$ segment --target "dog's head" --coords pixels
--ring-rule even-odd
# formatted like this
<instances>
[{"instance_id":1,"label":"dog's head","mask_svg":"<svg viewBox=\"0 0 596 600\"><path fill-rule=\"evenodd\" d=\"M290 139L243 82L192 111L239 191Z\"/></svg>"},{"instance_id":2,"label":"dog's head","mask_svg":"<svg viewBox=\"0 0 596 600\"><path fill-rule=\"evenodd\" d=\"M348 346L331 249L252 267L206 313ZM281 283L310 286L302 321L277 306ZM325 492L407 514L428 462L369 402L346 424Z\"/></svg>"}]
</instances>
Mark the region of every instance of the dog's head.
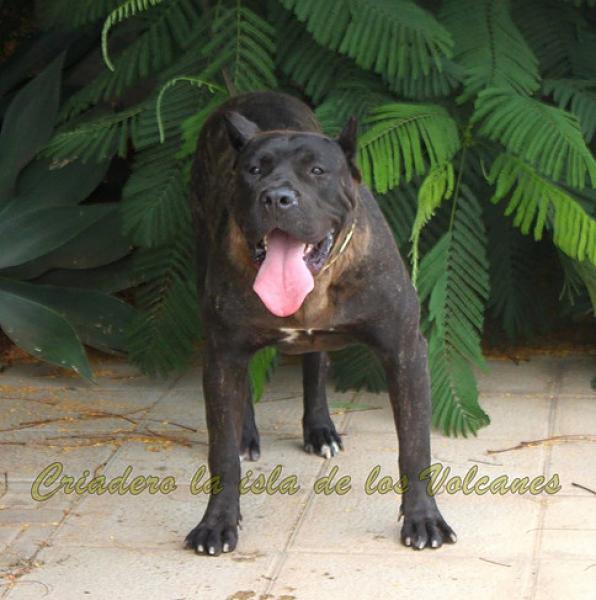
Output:
<instances>
[{"instance_id":1,"label":"dog's head","mask_svg":"<svg viewBox=\"0 0 596 600\"><path fill-rule=\"evenodd\" d=\"M356 189L361 176L354 162L356 147L356 120L351 118L336 140L317 133L280 130L261 132L256 124L234 111L224 116L230 142L237 154L235 191L231 208L233 216L247 241L254 262L259 270L254 288L269 310L278 316L287 316L296 312L314 285L314 276L323 269L336 248L337 243L351 224L357 196Z\"/></svg>"}]
</instances>

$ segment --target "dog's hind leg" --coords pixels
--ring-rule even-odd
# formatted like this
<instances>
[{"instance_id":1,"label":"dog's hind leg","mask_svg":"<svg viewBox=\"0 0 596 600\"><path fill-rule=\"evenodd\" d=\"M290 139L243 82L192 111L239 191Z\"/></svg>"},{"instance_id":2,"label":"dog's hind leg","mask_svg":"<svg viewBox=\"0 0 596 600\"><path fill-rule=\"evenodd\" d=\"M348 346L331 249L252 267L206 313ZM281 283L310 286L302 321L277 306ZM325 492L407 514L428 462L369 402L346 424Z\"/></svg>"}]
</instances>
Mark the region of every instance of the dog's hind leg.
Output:
<instances>
[{"instance_id":1,"label":"dog's hind leg","mask_svg":"<svg viewBox=\"0 0 596 600\"><path fill-rule=\"evenodd\" d=\"M255 420L254 408L252 398L250 393L250 389L247 389L246 399L240 448L239 453L241 460L256 461L260 458L260 442L259 435Z\"/></svg>"},{"instance_id":2,"label":"dog's hind leg","mask_svg":"<svg viewBox=\"0 0 596 600\"><path fill-rule=\"evenodd\" d=\"M323 352L303 354L303 378L304 410L303 423L304 449L310 453L314 453L327 458L335 455L343 448L341 440L330 417L326 394L326 377L329 361L327 354Z\"/></svg>"}]
</instances>

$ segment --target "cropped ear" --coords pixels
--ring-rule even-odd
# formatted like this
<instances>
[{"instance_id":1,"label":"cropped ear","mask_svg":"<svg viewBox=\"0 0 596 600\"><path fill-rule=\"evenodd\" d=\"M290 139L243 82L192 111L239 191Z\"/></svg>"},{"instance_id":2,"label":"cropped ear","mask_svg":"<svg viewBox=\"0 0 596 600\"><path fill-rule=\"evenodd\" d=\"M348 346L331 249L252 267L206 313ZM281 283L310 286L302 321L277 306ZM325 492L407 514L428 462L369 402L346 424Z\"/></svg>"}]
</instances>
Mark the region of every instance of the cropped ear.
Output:
<instances>
[{"instance_id":1,"label":"cropped ear","mask_svg":"<svg viewBox=\"0 0 596 600\"><path fill-rule=\"evenodd\" d=\"M257 125L253 122L249 120L239 113L231 111L223 115L224 120L231 144L236 151L241 151L256 134L260 131Z\"/></svg>"},{"instance_id":2,"label":"cropped ear","mask_svg":"<svg viewBox=\"0 0 596 600\"><path fill-rule=\"evenodd\" d=\"M361 181L361 174L355 163L357 148L357 119L353 116L351 116L336 140L343 151L353 177L358 181Z\"/></svg>"}]
</instances>

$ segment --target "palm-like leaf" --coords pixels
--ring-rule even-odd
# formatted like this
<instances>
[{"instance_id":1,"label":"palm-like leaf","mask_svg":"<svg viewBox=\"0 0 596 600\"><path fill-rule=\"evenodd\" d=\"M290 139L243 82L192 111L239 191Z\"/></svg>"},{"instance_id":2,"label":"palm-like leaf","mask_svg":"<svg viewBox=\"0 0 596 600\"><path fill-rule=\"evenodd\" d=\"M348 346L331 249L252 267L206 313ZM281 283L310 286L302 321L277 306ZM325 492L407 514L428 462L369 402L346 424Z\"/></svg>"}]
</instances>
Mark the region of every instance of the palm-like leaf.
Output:
<instances>
[{"instance_id":1,"label":"palm-like leaf","mask_svg":"<svg viewBox=\"0 0 596 600\"><path fill-rule=\"evenodd\" d=\"M217 11L212 24L212 39L202 48L201 55L211 60L209 66L200 76L206 80L210 80L212 74L224 69L229 78L227 82L239 93L276 87L275 66L273 58L275 50L275 30L259 15L237 1L232 8L222 7Z\"/></svg>"},{"instance_id":2,"label":"palm-like leaf","mask_svg":"<svg viewBox=\"0 0 596 600\"><path fill-rule=\"evenodd\" d=\"M520 233L513 225L510 219L505 219L498 208L489 206L487 210L489 216L488 225L488 254L490 265L491 297L489 307L494 318L499 321L508 337L512 340L530 336L536 329L536 324L540 322L543 312L542 307L536 296L537 263L535 248L536 244L529 238Z\"/></svg>"},{"instance_id":3,"label":"palm-like leaf","mask_svg":"<svg viewBox=\"0 0 596 600\"><path fill-rule=\"evenodd\" d=\"M265 347L255 353L250 362L249 369L249 376L251 395L254 402L258 402L261 398L267 382L270 378L277 365L278 359L278 351L273 347Z\"/></svg>"},{"instance_id":4,"label":"palm-like leaf","mask_svg":"<svg viewBox=\"0 0 596 600\"><path fill-rule=\"evenodd\" d=\"M448 162L460 147L460 140L456 124L444 108L436 105L424 104L388 104L376 108L364 122L371 127L360 137L359 144L360 167L365 181L379 192L383 193L399 184L401 180L410 181L413 176L423 174L428 167Z\"/></svg>"},{"instance_id":5,"label":"palm-like leaf","mask_svg":"<svg viewBox=\"0 0 596 600\"><path fill-rule=\"evenodd\" d=\"M116 24L141 12L147 11L151 8L160 4L165 0L125 0L115 9L108 15L104 22L101 37L101 43L104 60L109 69L113 71L114 66L110 59L108 49L108 35L111 28Z\"/></svg>"},{"instance_id":6,"label":"palm-like leaf","mask_svg":"<svg viewBox=\"0 0 596 600\"><path fill-rule=\"evenodd\" d=\"M566 254L580 261L587 259L596 265L596 220L590 217L583 207L571 194L539 174L534 168L515 156L503 154L494 161L489 174L490 181L496 185L493 201L496 202L510 195L510 199L505 211L506 215L514 214L514 223L526 235L532 226L535 240L541 239L548 219L552 220L553 240Z\"/></svg>"},{"instance_id":7,"label":"palm-like leaf","mask_svg":"<svg viewBox=\"0 0 596 600\"><path fill-rule=\"evenodd\" d=\"M596 80L574 79L545 80L543 84L544 93L552 96L554 100L560 108L569 110L578 117L582 131L587 142L590 142L596 130Z\"/></svg>"},{"instance_id":8,"label":"palm-like leaf","mask_svg":"<svg viewBox=\"0 0 596 600\"><path fill-rule=\"evenodd\" d=\"M451 56L452 42L450 34L431 14L409 0L341 0L334 2L320 2L316 0L282 0L283 5L294 12L300 21L305 22L307 28L319 44L350 56L361 67L375 71L396 85L403 85L403 79L416 80L427 75L434 69L440 71L442 67L441 59Z\"/></svg>"},{"instance_id":9,"label":"palm-like leaf","mask_svg":"<svg viewBox=\"0 0 596 600\"><path fill-rule=\"evenodd\" d=\"M128 153L128 139L135 136L139 117L145 107L139 106L115 114L111 114L89 118L75 125L67 124L56 133L45 149L45 154L60 160L66 160L79 159L83 162L95 161L100 162L117 154L123 157Z\"/></svg>"},{"instance_id":10,"label":"palm-like leaf","mask_svg":"<svg viewBox=\"0 0 596 600\"><path fill-rule=\"evenodd\" d=\"M438 165L431 170L420 186L418 194L418 206L415 219L411 230L412 252L412 279L415 286L417 281L418 267L419 239L423 228L433 215L443 200L448 199L452 196L455 185L454 169L452 163L445 163Z\"/></svg>"},{"instance_id":11,"label":"palm-like leaf","mask_svg":"<svg viewBox=\"0 0 596 600\"><path fill-rule=\"evenodd\" d=\"M455 59L465 67L465 98L475 95L482 89L489 87L508 87L522 93L531 93L539 88L538 62L532 51L512 20L510 13L510 4L508 0L445 0L441 12L441 20L453 34L455 42Z\"/></svg>"},{"instance_id":12,"label":"palm-like leaf","mask_svg":"<svg viewBox=\"0 0 596 600\"><path fill-rule=\"evenodd\" d=\"M421 262L419 282L419 292L422 301L428 299L428 315L429 362L431 373L433 405L433 423L449 434L467 434L488 423L488 418L478 404L476 384L470 363L483 364L480 345L480 337L483 327L484 306L489 292L488 265L486 257L486 237L479 204L466 186L462 186L462 194L458 197L452 229L445 234Z\"/></svg>"},{"instance_id":13,"label":"palm-like leaf","mask_svg":"<svg viewBox=\"0 0 596 600\"><path fill-rule=\"evenodd\" d=\"M179 57L181 50L193 45L201 44L206 35L207 27L205 20L200 17L193 0L170 0L166 9L158 10L151 12L145 26L140 31L138 35L110 64L110 70L104 68L95 79L81 90L70 97L61 110L62 119L68 119L101 102L106 102L119 97L127 90L139 81L161 71Z\"/></svg>"},{"instance_id":14,"label":"palm-like leaf","mask_svg":"<svg viewBox=\"0 0 596 600\"><path fill-rule=\"evenodd\" d=\"M179 145L175 139L165 144L154 147L137 155L132 175L128 180L123 191L123 215L126 232L131 234L136 244L145 248L165 245L178 236L190 236L190 214L188 202L188 190L183 177L183 173L187 165L184 161L175 160L175 156Z\"/></svg>"},{"instance_id":15,"label":"palm-like leaf","mask_svg":"<svg viewBox=\"0 0 596 600\"><path fill-rule=\"evenodd\" d=\"M363 389L375 393L386 391L387 387L384 370L378 358L368 346L356 345L331 353L333 372L336 388L340 391L354 389L358 390Z\"/></svg>"},{"instance_id":16,"label":"palm-like leaf","mask_svg":"<svg viewBox=\"0 0 596 600\"><path fill-rule=\"evenodd\" d=\"M143 366L144 371L154 374L163 374L187 365L192 356L195 344L201 335L195 277L192 266L192 252L190 236L182 235L178 241L160 248L142 251L137 258L136 277L142 281L147 281L139 289L136 295L137 306L140 310L138 317L134 320L129 333L129 353L132 361Z\"/></svg>"},{"instance_id":17,"label":"palm-like leaf","mask_svg":"<svg viewBox=\"0 0 596 600\"><path fill-rule=\"evenodd\" d=\"M562 2L545 2L541 0L525 0L521 2L515 2L512 7L515 21L540 63L540 70L545 77L556 78L566 77L573 72L574 54L577 50L578 28L582 27L583 20L579 13L570 6Z\"/></svg>"},{"instance_id":18,"label":"palm-like leaf","mask_svg":"<svg viewBox=\"0 0 596 600\"><path fill-rule=\"evenodd\" d=\"M577 117L559 108L548 105L536 99L514 94L508 89L498 88L488 88L478 95L473 121L481 124L479 132L490 139L501 142L508 150L534 165L546 176L556 180L562 178L570 185L582 189L588 178L592 185L596 185L596 161L586 145L582 136Z\"/></svg>"}]
</instances>

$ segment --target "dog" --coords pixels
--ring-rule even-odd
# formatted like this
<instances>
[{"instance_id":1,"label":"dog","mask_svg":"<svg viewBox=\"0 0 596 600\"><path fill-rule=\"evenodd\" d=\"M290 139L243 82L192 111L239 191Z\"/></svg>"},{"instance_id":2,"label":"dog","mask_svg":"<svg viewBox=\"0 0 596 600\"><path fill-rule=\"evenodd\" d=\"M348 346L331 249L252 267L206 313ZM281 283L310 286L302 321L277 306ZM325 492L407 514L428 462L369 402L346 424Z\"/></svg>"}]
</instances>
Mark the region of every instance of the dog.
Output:
<instances>
[{"instance_id":1,"label":"dog","mask_svg":"<svg viewBox=\"0 0 596 600\"><path fill-rule=\"evenodd\" d=\"M372 348L384 366L398 436L400 477L408 483L399 509L403 520L401 542L414 549L433 548L456 541L456 535L441 515L420 474L430 465L431 402L426 343L419 330L419 301L390 230L371 192L363 184L355 161L357 125L352 117L336 139L325 136L311 108L292 96L271 92L258 92L227 99L206 121L200 135L192 170L191 201L198 253L198 286L205 333L204 390L209 441L208 462L211 474L221 483L219 492L211 494L203 519L186 537L186 545L201 554L216 555L234 550L238 542L240 459L256 460L261 452L249 386L248 367L251 356L262 347L275 346L283 353L303 355L304 406L303 431L305 450L330 458L342 449L342 442L329 415L325 387L328 358L324 352L360 342Z\"/></svg>"}]
</instances>

